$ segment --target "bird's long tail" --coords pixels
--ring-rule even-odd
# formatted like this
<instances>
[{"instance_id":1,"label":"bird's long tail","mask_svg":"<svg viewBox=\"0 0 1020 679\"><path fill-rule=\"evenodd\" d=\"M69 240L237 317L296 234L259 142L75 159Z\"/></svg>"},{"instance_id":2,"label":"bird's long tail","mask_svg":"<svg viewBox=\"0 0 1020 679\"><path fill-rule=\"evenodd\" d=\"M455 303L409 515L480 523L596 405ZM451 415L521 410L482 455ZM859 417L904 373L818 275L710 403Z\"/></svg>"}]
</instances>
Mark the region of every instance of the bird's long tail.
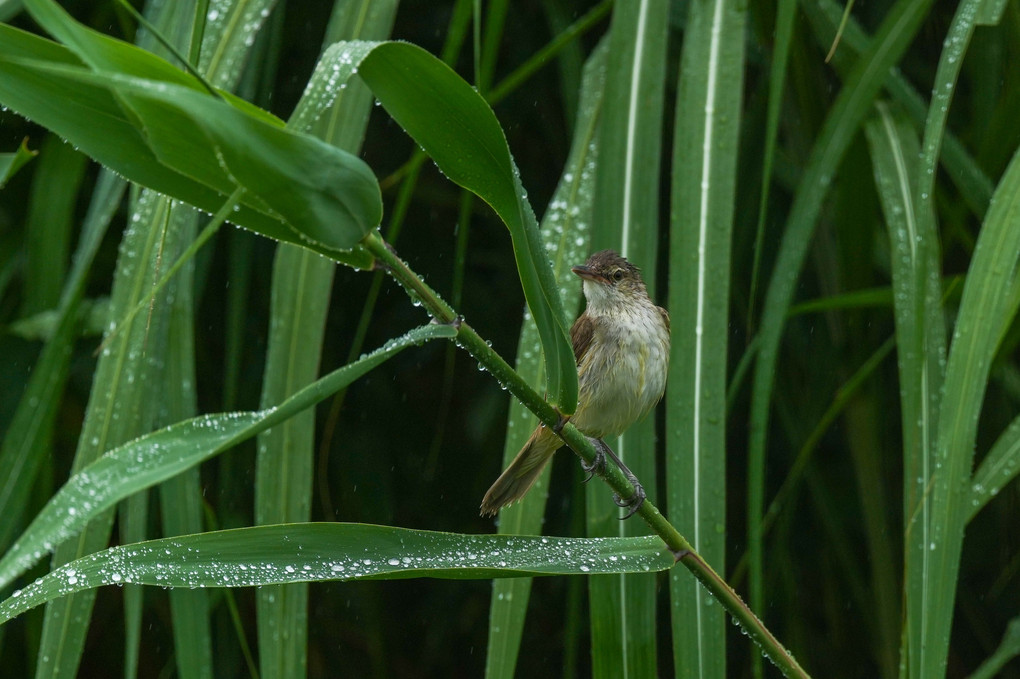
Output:
<instances>
[{"instance_id":1,"label":"bird's long tail","mask_svg":"<svg viewBox=\"0 0 1020 679\"><path fill-rule=\"evenodd\" d=\"M494 516L501 508L522 498L535 482L546 465L558 448L563 444L560 438L550 429L540 425L532 434L527 442L511 463L485 494L481 506L481 515Z\"/></svg>"}]
</instances>

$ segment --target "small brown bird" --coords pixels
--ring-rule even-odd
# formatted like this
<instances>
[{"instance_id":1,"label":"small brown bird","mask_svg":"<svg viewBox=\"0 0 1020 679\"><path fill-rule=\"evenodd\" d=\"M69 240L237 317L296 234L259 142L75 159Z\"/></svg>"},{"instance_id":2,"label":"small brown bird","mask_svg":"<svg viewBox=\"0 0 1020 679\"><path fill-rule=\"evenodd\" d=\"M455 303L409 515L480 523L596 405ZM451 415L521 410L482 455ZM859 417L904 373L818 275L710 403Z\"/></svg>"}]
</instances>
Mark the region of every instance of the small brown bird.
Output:
<instances>
[{"instance_id":1,"label":"small brown bird","mask_svg":"<svg viewBox=\"0 0 1020 679\"><path fill-rule=\"evenodd\" d=\"M593 253L583 266L574 266L571 271L582 278L587 307L573 325L570 333L578 371L578 406L570 421L592 441L599 453L595 463L584 467L590 474L598 472L608 453L635 487L635 495L625 500L615 498L620 506L632 508L629 516L638 509L645 496L640 484L602 439L619 435L653 409L664 393L669 357L670 331L668 312L649 298L638 268L611 249ZM540 424L520 452L487 492L481 505L481 515L495 515L501 508L522 498L534 483L545 466L563 442L552 429Z\"/></svg>"}]
</instances>

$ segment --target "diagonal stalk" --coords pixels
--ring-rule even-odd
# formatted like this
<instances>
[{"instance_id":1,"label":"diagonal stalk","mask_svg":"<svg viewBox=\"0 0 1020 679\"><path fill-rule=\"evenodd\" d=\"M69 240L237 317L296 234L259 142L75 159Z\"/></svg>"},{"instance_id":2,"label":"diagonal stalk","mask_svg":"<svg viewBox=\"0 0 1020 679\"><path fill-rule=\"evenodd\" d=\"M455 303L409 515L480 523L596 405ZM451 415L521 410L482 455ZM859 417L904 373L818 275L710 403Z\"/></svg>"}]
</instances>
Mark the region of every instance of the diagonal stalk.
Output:
<instances>
[{"instance_id":1,"label":"diagonal stalk","mask_svg":"<svg viewBox=\"0 0 1020 679\"><path fill-rule=\"evenodd\" d=\"M377 259L377 266L394 278L415 302L420 302L437 323L450 324L457 328L456 343L470 354L548 427L557 427L561 420L560 413L527 384L499 354L401 259L377 231L371 231L360 244ZM677 561L683 564L730 614L775 665L788 677L809 677L793 657L718 573L714 571L668 521L651 501L644 500L637 512L664 542ZM568 422L557 434L588 466L595 461L596 452L591 442L578 429ZM601 478L622 498L632 497L635 489L618 468L612 465L607 465Z\"/></svg>"}]
</instances>

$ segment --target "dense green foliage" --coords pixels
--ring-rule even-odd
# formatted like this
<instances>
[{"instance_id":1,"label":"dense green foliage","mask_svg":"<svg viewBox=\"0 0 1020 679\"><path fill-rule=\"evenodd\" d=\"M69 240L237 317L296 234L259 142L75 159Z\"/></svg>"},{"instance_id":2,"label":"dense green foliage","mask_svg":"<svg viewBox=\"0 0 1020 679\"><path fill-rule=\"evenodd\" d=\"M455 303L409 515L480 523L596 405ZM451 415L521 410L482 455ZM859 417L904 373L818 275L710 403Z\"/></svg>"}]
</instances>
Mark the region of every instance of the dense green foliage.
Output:
<instances>
[{"instance_id":1,"label":"dense green foliage","mask_svg":"<svg viewBox=\"0 0 1020 679\"><path fill-rule=\"evenodd\" d=\"M4 677L217 676L545 676L778 676L726 614L736 606L693 557L675 566L665 521L619 520L606 484L583 479L576 457L565 450L524 502L491 521L477 516L484 491L548 409L540 395L568 412L577 393L565 332L580 305L580 288L568 270L596 248L618 248L644 270L655 298L672 313L673 350L665 405L612 444L643 481L653 504L753 609L777 641L814 677L1020 677L1020 370L1016 313L1020 305L1020 1L856 3L810 2L508 0L400 3L396 0L132 2L154 29L113 0L0 2L0 414L0 670ZM400 254L391 262L377 232Z\"/></svg>"}]
</instances>

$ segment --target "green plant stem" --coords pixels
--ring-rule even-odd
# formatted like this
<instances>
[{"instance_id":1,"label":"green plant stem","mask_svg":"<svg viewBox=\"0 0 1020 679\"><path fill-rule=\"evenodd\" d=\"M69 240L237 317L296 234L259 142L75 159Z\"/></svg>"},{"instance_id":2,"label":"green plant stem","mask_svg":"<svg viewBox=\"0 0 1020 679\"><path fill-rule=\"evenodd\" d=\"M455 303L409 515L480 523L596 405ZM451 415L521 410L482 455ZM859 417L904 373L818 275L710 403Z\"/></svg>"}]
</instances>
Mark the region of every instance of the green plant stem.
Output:
<instances>
[{"instance_id":1,"label":"green plant stem","mask_svg":"<svg viewBox=\"0 0 1020 679\"><path fill-rule=\"evenodd\" d=\"M424 306L436 323L448 324L457 328L456 342L489 371L498 382L517 398L547 426L555 428L562 423L560 413L527 384L498 353L401 259L376 230L366 236L361 245L376 258L378 266L387 272L402 286L412 299ZM713 570L649 500L645 500L637 512L664 542L677 561L683 564L733 617L785 676L805 678L809 676L721 576ZM587 465L595 461L596 451L586 436L568 421L557 434ZM601 477L620 497L631 497L635 490L615 465L607 465Z\"/></svg>"}]
</instances>

